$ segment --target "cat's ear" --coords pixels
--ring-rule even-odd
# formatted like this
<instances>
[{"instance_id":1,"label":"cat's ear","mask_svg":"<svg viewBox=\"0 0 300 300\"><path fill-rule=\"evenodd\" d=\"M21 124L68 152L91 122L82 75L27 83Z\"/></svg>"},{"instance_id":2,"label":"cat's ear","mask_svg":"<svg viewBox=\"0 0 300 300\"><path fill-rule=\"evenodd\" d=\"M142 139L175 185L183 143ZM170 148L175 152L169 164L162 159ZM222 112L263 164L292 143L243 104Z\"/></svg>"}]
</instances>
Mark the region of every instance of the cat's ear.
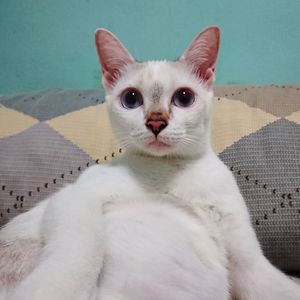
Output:
<instances>
[{"instance_id":1,"label":"cat's ear","mask_svg":"<svg viewBox=\"0 0 300 300\"><path fill-rule=\"evenodd\" d=\"M105 29L101 28L96 30L95 35L95 42L102 71L103 77L103 83L105 88L108 89L112 88L120 76L122 70L125 66L134 62L135 61L126 48L122 44L115 35Z\"/></svg>"},{"instance_id":2,"label":"cat's ear","mask_svg":"<svg viewBox=\"0 0 300 300\"><path fill-rule=\"evenodd\" d=\"M196 36L196 37L181 57L180 60L187 64L191 66L193 70L200 79L205 81L208 86L211 87L214 81L215 76L214 73L219 49L220 41L220 29L216 26L211 26L206 28Z\"/></svg>"}]
</instances>

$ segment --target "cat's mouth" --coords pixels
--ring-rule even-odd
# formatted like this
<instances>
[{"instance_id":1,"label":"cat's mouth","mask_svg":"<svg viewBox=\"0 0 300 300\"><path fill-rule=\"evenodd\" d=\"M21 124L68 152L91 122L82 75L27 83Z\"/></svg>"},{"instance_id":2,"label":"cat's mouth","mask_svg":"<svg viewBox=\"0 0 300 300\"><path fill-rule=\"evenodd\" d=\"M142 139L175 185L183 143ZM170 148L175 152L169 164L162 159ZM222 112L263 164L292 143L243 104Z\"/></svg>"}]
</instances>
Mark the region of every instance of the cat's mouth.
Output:
<instances>
[{"instance_id":1,"label":"cat's mouth","mask_svg":"<svg viewBox=\"0 0 300 300\"><path fill-rule=\"evenodd\" d=\"M171 145L167 143L162 139L158 137L156 137L151 140L153 141L151 141L146 145L152 147L159 149L163 148L167 148L171 146Z\"/></svg>"}]
</instances>

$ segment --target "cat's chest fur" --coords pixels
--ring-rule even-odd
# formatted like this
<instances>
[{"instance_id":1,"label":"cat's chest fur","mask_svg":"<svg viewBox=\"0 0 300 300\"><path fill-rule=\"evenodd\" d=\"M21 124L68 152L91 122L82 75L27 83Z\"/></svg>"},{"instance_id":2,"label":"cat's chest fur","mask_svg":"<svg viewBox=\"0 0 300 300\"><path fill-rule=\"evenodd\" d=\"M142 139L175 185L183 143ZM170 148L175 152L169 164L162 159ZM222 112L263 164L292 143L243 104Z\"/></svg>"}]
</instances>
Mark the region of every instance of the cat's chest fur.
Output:
<instances>
[{"instance_id":1,"label":"cat's chest fur","mask_svg":"<svg viewBox=\"0 0 300 300\"><path fill-rule=\"evenodd\" d=\"M222 208L227 209L222 200L229 193L236 192L231 188L235 186L231 175L227 169L213 153L198 161L176 160L160 160L156 158L146 157L123 157L114 165L97 167L93 169L80 179L82 181L93 181L95 189L103 189L108 197L105 206L117 206L121 203L130 201L133 194L137 198L143 199L144 195L157 195L157 199L161 195L171 196L166 201L176 206L185 206L196 213L198 209L203 210L203 214L214 212L218 215L220 215Z\"/></svg>"},{"instance_id":2,"label":"cat's chest fur","mask_svg":"<svg viewBox=\"0 0 300 300\"><path fill-rule=\"evenodd\" d=\"M106 233L105 238L106 242L105 246L104 267L99 282L96 299L112 299L151 300L156 299L171 300L184 299L197 300L203 297L203 286L199 284L199 277L208 290L220 290L220 295L224 296L225 286L215 286L214 277L222 278L225 283L227 279L226 256L218 235L204 222L180 208L174 206L167 202L158 202L170 197L170 203L173 197L169 196L157 199L158 195L148 195L143 199L133 196L131 203L124 203L109 210L104 215L105 229Z\"/></svg>"},{"instance_id":3,"label":"cat's chest fur","mask_svg":"<svg viewBox=\"0 0 300 300\"><path fill-rule=\"evenodd\" d=\"M212 177L216 177L209 171L214 160L208 157L206 161L192 162L177 160L162 160L143 157L126 157L106 169L95 169L93 177L103 176L103 188L107 189L108 199L104 206L104 216L106 232L106 254L104 260L104 268L97 293L98 299L105 298L109 295L114 299L118 298L118 292L125 299L176 299L174 295L178 295L178 299L198 299L203 294L198 282L206 274L205 284L213 289L214 282L211 277L217 276L226 277L226 254L218 227L219 217L219 212L214 211L216 197L211 197ZM210 273L209 269L218 270L217 274ZM132 287L130 282L136 282Z\"/></svg>"}]
</instances>

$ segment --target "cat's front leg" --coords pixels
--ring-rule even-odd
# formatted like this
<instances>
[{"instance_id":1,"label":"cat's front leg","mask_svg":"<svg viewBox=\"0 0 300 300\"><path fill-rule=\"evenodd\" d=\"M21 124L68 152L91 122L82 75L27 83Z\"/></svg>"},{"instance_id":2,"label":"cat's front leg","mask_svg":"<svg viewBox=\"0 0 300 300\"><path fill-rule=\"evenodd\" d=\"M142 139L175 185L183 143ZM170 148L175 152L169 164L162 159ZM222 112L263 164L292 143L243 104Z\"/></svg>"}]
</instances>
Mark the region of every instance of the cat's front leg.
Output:
<instances>
[{"instance_id":1,"label":"cat's front leg","mask_svg":"<svg viewBox=\"0 0 300 300\"><path fill-rule=\"evenodd\" d=\"M231 292L234 299L243 300L300 300L300 286L298 285L277 269L264 257L254 231L251 225L249 216L241 196L235 198L230 200L232 207L232 214L227 215L224 229L224 236L226 236L226 245L228 253L230 265L230 270Z\"/></svg>"},{"instance_id":2,"label":"cat's front leg","mask_svg":"<svg viewBox=\"0 0 300 300\"><path fill-rule=\"evenodd\" d=\"M80 184L77 183L66 187L53 196L50 200L45 212L42 224L41 235L45 245L36 267L17 287L10 296L8 300L49 300L47 299L63 300L88 299L90 293L95 285L101 269L104 249L102 217L102 211L103 191L101 187L86 183Z\"/></svg>"}]
</instances>

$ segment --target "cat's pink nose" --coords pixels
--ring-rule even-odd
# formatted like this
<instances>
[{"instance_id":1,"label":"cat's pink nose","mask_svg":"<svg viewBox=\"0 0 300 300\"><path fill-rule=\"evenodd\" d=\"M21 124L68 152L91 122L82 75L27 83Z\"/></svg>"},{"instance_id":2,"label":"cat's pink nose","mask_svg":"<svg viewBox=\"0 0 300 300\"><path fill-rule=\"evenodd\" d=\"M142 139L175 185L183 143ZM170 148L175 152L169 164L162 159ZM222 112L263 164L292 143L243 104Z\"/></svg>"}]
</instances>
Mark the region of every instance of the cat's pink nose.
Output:
<instances>
[{"instance_id":1,"label":"cat's pink nose","mask_svg":"<svg viewBox=\"0 0 300 300\"><path fill-rule=\"evenodd\" d=\"M163 129L167 127L168 123L164 120L151 120L151 119L147 121L146 124L145 124L148 129L152 131L155 136L157 136Z\"/></svg>"}]
</instances>

